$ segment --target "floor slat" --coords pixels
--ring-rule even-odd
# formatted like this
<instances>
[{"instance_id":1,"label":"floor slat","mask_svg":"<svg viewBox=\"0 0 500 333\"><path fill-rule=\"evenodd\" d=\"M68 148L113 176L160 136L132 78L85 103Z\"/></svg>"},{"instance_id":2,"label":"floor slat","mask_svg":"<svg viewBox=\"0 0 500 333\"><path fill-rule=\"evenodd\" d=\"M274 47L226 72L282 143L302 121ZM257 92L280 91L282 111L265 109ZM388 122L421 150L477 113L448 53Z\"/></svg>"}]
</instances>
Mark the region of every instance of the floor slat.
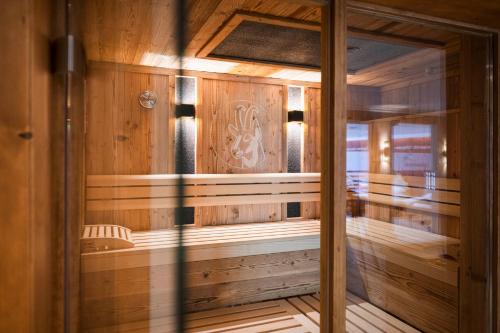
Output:
<instances>
[{"instance_id":1,"label":"floor slat","mask_svg":"<svg viewBox=\"0 0 500 333\"><path fill-rule=\"evenodd\" d=\"M262 332L305 333L319 333L320 309L319 294L292 297L284 299L218 309L193 313L187 316L187 332L194 333L258 333ZM347 293L346 324L346 332L353 333L390 332L414 333L419 331L371 304L352 294ZM156 333L173 332L174 317L166 319L154 319L148 322L137 322L96 330L90 330L85 333L113 332L118 333Z\"/></svg>"}]
</instances>

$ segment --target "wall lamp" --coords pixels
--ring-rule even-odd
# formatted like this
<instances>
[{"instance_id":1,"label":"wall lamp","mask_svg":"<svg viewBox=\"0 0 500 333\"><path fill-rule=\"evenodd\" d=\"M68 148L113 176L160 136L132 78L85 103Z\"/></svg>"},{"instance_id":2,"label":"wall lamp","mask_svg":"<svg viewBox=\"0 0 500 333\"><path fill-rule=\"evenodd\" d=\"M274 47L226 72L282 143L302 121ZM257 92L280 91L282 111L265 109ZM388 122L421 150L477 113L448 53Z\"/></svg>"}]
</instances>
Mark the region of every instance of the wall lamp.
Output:
<instances>
[{"instance_id":1,"label":"wall lamp","mask_svg":"<svg viewBox=\"0 0 500 333\"><path fill-rule=\"evenodd\" d=\"M288 122L303 122L304 120L304 111L298 110L288 111Z\"/></svg>"},{"instance_id":2,"label":"wall lamp","mask_svg":"<svg viewBox=\"0 0 500 333\"><path fill-rule=\"evenodd\" d=\"M191 104L181 104L176 106L176 110L175 114L176 118L184 118L182 117L194 118L195 116L195 106Z\"/></svg>"},{"instance_id":3,"label":"wall lamp","mask_svg":"<svg viewBox=\"0 0 500 333\"><path fill-rule=\"evenodd\" d=\"M390 154L390 144L388 140L385 140L382 149L382 155L384 160L387 161L389 160Z\"/></svg>"}]
</instances>

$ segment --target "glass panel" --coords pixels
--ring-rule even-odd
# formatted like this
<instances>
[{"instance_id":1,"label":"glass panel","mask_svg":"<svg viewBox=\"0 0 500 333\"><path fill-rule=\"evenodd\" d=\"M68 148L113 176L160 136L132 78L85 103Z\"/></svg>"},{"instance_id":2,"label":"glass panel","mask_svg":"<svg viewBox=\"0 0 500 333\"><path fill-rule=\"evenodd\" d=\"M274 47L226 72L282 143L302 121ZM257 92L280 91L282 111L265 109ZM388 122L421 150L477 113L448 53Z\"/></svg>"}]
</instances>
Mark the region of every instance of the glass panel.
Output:
<instances>
[{"instance_id":1,"label":"glass panel","mask_svg":"<svg viewBox=\"0 0 500 333\"><path fill-rule=\"evenodd\" d=\"M188 330L208 332L310 330L294 317L293 305L282 298L306 295L319 312L319 214L320 86L319 67L291 69L285 64L260 63L255 59L215 57L209 48L228 39L228 35L213 36L226 31L227 23L234 28L240 15L234 12L247 6L243 4L221 11L216 1L136 1L103 0L83 2L85 49L88 56L85 93L86 139L85 143L86 203L81 279L81 331L107 331L175 332L182 313L193 312L185 318ZM178 59L176 3L184 3L191 10L184 22L188 49L184 58ZM269 33L275 26L294 35L290 27L276 24L260 24L276 45L289 45L291 41ZM246 49L262 52L269 49L269 43L258 35ZM313 35L314 51L319 49L319 31L305 29L302 35ZM319 22L321 10L310 8L308 17ZM283 4L289 14L296 13L296 4ZM311 49L295 43L305 52L306 58L311 58ZM286 57L302 57L287 50ZM265 301L278 300L271 307ZM273 59L286 55L273 53ZM312 58L319 64L319 53ZM178 209L182 200L185 207Z\"/></svg>"},{"instance_id":2,"label":"glass panel","mask_svg":"<svg viewBox=\"0 0 500 333\"><path fill-rule=\"evenodd\" d=\"M375 307L394 317L402 325L408 325L425 332L458 332L460 243L462 226L461 183L467 175L461 173L465 143L468 133L462 131L462 120L469 107L464 82L468 81L467 66L483 68L485 57L477 63L471 63L470 36L423 25L351 11L348 16L349 31L357 31L347 37L348 55L347 156L347 210L346 227L348 243L347 256L347 271L348 303L370 303L367 307ZM474 37L477 44L485 47L488 40ZM477 98L485 100L485 95L478 94Z\"/></svg>"}]
</instances>

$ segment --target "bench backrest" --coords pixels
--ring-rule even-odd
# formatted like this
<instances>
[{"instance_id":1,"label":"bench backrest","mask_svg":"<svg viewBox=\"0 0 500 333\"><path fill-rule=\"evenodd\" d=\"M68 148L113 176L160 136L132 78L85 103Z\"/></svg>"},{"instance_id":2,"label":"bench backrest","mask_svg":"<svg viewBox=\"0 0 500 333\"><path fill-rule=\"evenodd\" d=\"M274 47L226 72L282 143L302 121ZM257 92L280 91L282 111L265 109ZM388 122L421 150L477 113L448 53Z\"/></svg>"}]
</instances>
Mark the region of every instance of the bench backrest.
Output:
<instances>
[{"instance_id":1,"label":"bench backrest","mask_svg":"<svg viewBox=\"0 0 500 333\"><path fill-rule=\"evenodd\" d=\"M184 195L185 199L184 204L190 207L228 205L254 204L319 201L320 197L320 173L267 173L265 174L204 174L184 175L184 182L185 186ZM87 177L87 210L93 211L106 210L123 210L161 208L175 208L178 203L177 183L179 175L167 174L161 175L93 175Z\"/></svg>"},{"instance_id":2,"label":"bench backrest","mask_svg":"<svg viewBox=\"0 0 500 333\"><path fill-rule=\"evenodd\" d=\"M460 182L458 179L440 178L434 177L431 173L424 177L365 173L349 173L347 179L347 185L354 197L365 201L427 212L459 217L460 215Z\"/></svg>"},{"instance_id":3,"label":"bench backrest","mask_svg":"<svg viewBox=\"0 0 500 333\"><path fill-rule=\"evenodd\" d=\"M197 174L184 176L185 192L185 205L190 207L255 204L298 202L311 202L320 200L320 173L265 173L263 174ZM404 208L460 217L460 183L458 179L393 175L365 173L349 173L347 177L347 187L353 197L364 201ZM177 185L178 175L168 174L159 175L93 175L87 177L87 210L93 211L106 210L122 210L164 208L176 208L178 201Z\"/></svg>"}]
</instances>

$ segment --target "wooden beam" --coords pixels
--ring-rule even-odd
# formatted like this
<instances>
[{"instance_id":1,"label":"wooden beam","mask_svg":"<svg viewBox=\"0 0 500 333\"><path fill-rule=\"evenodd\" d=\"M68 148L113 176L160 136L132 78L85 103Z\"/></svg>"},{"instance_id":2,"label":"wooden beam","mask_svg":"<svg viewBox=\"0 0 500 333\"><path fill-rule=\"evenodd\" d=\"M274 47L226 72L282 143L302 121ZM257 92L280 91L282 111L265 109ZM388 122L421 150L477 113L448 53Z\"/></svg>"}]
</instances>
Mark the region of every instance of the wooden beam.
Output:
<instances>
[{"instance_id":1,"label":"wooden beam","mask_svg":"<svg viewBox=\"0 0 500 333\"><path fill-rule=\"evenodd\" d=\"M380 31L373 31L352 27L348 27L348 36L351 37L360 38L401 45L420 48L441 48L445 47L445 43L428 39L421 38L409 36L403 36L384 32Z\"/></svg>"},{"instance_id":2,"label":"wooden beam","mask_svg":"<svg viewBox=\"0 0 500 333\"><path fill-rule=\"evenodd\" d=\"M321 171L322 175L321 190L321 317L321 332L325 333L336 332L345 332L346 286L346 202L345 175L346 123L346 96L347 92L346 73L346 43L347 35L346 12L346 0L331 0L328 5L322 8L322 33L321 37L322 63L322 99L321 122Z\"/></svg>"},{"instance_id":3,"label":"wooden beam","mask_svg":"<svg viewBox=\"0 0 500 333\"><path fill-rule=\"evenodd\" d=\"M245 2L245 0L234 0L230 1L222 0L217 6L214 10L212 15L208 19L190 41L187 42L186 53L185 51L186 56L193 56L200 50L210 37L214 35L216 31L220 28L221 24L227 20L236 10L241 8Z\"/></svg>"},{"instance_id":4,"label":"wooden beam","mask_svg":"<svg viewBox=\"0 0 500 333\"><path fill-rule=\"evenodd\" d=\"M494 85L493 92L495 95L493 99L493 127L494 142L493 150L496 155L494 157L493 184L494 188L493 191L494 195L493 208L493 262L493 300L492 304L493 310L493 332L499 332L500 328L500 310L499 306L500 302L500 215L499 211L500 207L500 179L499 175L500 169L500 83L500 39L498 34L495 34L493 39L494 59L493 63Z\"/></svg>"},{"instance_id":5,"label":"wooden beam","mask_svg":"<svg viewBox=\"0 0 500 333\"><path fill-rule=\"evenodd\" d=\"M472 35L462 35L461 69L461 131L464 135L461 141L461 210L460 229L461 233L460 256L460 271L459 284L460 295L459 332L491 332L492 325L491 292L491 279L492 217L493 207L491 183L494 178L490 162L492 158L493 139L491 135L491 108L488 101L489 74L487 70L490 49L486 38Z\"/></svg>"},{"instance_id":6,"label":"wooden beam","mask_svg":"<svg viewBox=\"0 0 500 333\"><path fill-rule=\"evenodd\" d=\"M328 0L284 0L292 4L297 4L305 6L318 7L326 6L328 4Z\"/></svg>"}]
</instances>

